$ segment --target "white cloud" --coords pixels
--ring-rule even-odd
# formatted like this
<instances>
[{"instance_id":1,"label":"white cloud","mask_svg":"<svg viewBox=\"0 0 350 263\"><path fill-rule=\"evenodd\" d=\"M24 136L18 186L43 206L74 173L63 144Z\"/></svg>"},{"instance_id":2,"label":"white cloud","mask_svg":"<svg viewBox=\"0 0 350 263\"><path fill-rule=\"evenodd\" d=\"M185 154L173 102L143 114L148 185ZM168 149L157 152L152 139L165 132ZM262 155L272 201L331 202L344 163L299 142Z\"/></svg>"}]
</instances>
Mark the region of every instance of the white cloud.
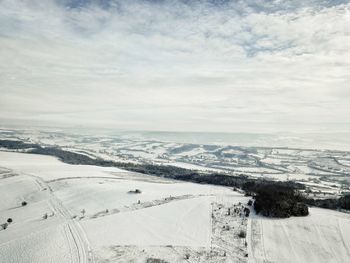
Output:
<instances>
[{"instance_id":1,"label":"white cloud","mask_svg":"<svg viewBox=\"0 0 350 263\"><path fill-rule=\"evenodd\" d=\"M346 2L332 5L330 1L194 1L189 4L179 1L105 1L103 6L100 1L73 1L76 5L56 1L2 0L0 6L0 117L3 123L35 123L65 125L100 126L134 129L227 131L276 131L293 129L297 131L321 129L349 131L350 126L346 121L350 111L348 104L350 94L348 84L350 77L350 4Z\"/></svg>"}]
</instances>

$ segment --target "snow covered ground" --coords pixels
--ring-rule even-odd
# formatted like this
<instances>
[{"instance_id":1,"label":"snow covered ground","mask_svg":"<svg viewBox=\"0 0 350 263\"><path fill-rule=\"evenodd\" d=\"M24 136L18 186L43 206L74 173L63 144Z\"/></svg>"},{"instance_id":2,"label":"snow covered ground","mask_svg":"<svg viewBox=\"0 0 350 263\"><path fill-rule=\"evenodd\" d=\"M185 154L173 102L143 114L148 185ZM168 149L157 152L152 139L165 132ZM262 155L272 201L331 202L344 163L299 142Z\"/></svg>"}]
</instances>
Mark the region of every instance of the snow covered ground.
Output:
<instances>
[{"instance_id":1,"label":"snow covered ground","mask_svg":"<svg viewBox=\"0 0 350 263\"><path fill-rule=\"evenodd\" d=\"M46 181L64 178L79 177L111 177L110 172L121 173L127 173L127 171L121 170L117 168L100 167L96 166L78 165L71 165L60 162L58 159L50 156L39 155L33 154L26 154L11 152L0 152L0 166L2 166L13 170L18 173L27 174L38 176Z\"/></svg>"},{"instance_id":2,"label":"snow covered ground","mask_svg":"<svg viewBox=\"0 0 350 263\"><path fill-rule=\"evenodd\" d=\"M54 197L45 183L38 178L26 175L18 174L11 172L4 168L0 168L0 175L6 171L7 176L0 180L0 192L2 196L0 204L0 223L3 227L9 218L13 221L8 224L6 229L0 228L0 262L7 263L36 262L86 262L80 250L85 248L82 245L79 250L75 248L76 242L75 225L69 222L69 220L62 211L58 200ZM25 201L26 205L21 203ZM44 219L45 215L48 218Z\"/></svg>"},{"instance_id":3,"label":"snow covered ground","mask_svg":"<svg viewBox=\"0 0 350 263\"><path fill-rule=\"evenodd\" d=\"M0 224L3 225L10 217L13 221L4 229L0 228L0 263L74 262L163 262L218 262L348 262L350 258L350 215L335 211L311 208L309 217L293 218L280 220L263 218L253 214L248 220L242 213L249 198L229 188L181 182L129 172L114 168L65 164L53 157L21 153L0 152ZM248 233L246 238L239 235L241 231Z\"/></svg>"},{"instance_id":4,"label":"snow covered ground","mask_svg":"<svg viewBox=\"0 0 350 263\"><path fill-rule=\"evenodd\" d=\"M268 219L258 216L252 216L249 220L250 228L250 234L248 239L250 256L248 262L284 262L288 263L301 262L313 263L328 262L349 262L350 258L350 214L318 208L310 208L310 215L306 217L294 217L286 219Z\"/></svg>"},{"instance_id":5,"label":"snow covered ground","mask_svg":"<svg viewBox=\"0 0 350 263\"><path fill-rule=\"evenodd\" d=\"M139 209L102 217L92 220L84 221L83 226L87 233L89 238L94 246L123 245L150 246L165 246L169 245L176 246L201 247L209 248L211 239L210 197L199 197L195 198L187 199L155 206L144 209Z\"/></svg>"},{"instance_id":6,"label":"snow covered ground","mask_svg":"<svg viewBox=\"0 0 350 263\"><path fill-rule=\"evenodd\" d=\"M53 157L13 152L0 152L0 190L4 197L0 202L0 222L4 224L9 217L13 220L4 230L0 230L0 251L2 256L0 262L104 262L114 257L114 262L135 262L138 253L137 261L144 262L148 259L157 258L165 259L169 262L179 262L188 261L190 257L195 262L227 262L244 257L245 245L238 239L228 240L230 251L225 252L220 236L213 234L213 203L220 203L224 211L225 205L247 201L246 197L228 188L174 181L150 176L127 172L114 168L64 164ZM237 215L230 216L218 214L225 217L228 224L239 225L243 218ZM134 193L134 189L139 189L141 193ZM115 257L116 250L122 256ZM27 205L21 205L24 200ZM217 228L216 233L221 233Z\"/></svg>"}]
</instances>

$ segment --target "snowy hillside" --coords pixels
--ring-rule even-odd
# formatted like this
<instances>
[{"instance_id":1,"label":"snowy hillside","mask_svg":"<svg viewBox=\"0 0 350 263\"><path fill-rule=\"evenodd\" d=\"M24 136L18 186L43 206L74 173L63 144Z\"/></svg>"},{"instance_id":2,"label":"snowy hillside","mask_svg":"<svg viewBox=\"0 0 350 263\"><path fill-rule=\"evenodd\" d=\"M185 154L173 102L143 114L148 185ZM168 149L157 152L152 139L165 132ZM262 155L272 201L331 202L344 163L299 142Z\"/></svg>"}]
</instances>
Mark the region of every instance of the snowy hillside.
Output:
<instances>
[{"instance_id":1,"label":"snowy hillside","mask_svg":"<svg viewBox=\"0 0 350 263\"><path fill-rule=\"evenodd\" d=\"M128 172L115 168L64 164L52 157L22 153L0 152L0 191L3 197L0 202L0 221L2 225L11 217L12 222L8 223L6 229L0 230L0 263L49 262L220 262L346 262L350 257L350 215L334 211L312 208L308 217L284 219L279 220L263 218L253 214L247 219L242 212L249 198L228 188L180 182ZM240 236L240 232L246 233L246 237Z\"/></svg>"},{"instance_id":2,"label":"snowy hillside","mask_svg":"<svg viewBox=\"0 0 350 263\"><path fill-rule=\"evenodd\" d=\"M115 168L103 168L91 166L73 166L62 163L52 157L19 153L0 152L1 177L0 182L1 192L4 196L0 209L0 219L4 224L9 217L13 220L0 234L1 262L102 262L111 258L118 262L129 260L143 262L154 257L165 259L169 262L181 262L188 257L196 261L213 262L236 260L245 261L246 248L243 241L237 234L238 229L245 230L247 221L242 215L225 215L227 208L239 203L247 203L247 198L227 188L178 182L147 176L125 172ZM231 238L220 235L223 225L219 222L224 217L230 217L226 224L232 229L226 229ZM225 213L213 213L218 205ZM141 193L134 193L134 189L139 189Z\"/></svg>"}]
</instances>

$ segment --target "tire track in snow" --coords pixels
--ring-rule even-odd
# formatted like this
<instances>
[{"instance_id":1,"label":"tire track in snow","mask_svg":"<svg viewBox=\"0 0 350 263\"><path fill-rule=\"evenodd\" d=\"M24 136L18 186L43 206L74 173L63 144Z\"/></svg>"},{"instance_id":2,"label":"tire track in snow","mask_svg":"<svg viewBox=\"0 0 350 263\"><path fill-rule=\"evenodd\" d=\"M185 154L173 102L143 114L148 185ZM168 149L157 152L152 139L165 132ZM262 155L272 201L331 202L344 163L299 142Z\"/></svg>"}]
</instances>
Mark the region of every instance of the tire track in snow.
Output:
<instances>
[{"instance_id":1,"label":"tire track in snow","mask_svg":"<svg viewBox=\"0 0 350 263\"><path fill-rule=\"evenodd\" d=\"M337 222L339 235L341 239L341 241L350 259L350 250L348 245L345 241L341 225L343 225L339 222L339 218L337 218Z\"/></svg>"},{"instance_id":2,"label":"tire track in snow","mask_svg":"<svg viewBox=\"0 0 350 263\"><path fill-rule=\"evenodd\" d=\"M286 242L288 242L290 250L293 255L295 260L297 260L294 262L302 262L301 258L299 257L298 252L296 252L295 246L293 240L291 240L289 232L287 228L286 224L285 224L280 221L278 221L277 225L281 228L284 234Z\"/></svg>"},{"instance_id":3,"label":"tire track in snow","mask_svg":"<svg viewBox=\"0 0 350 263\"><path fill-rule=\"evenodd\" d=\"M52 183L62 181L72 180L81 179L104 179L121 180L125 180L121 177L111 176L107 177L109 176L76 176L72 177L65 177L54 179L47 181L47 183Z\"/></svg>"},{"instance_id":4,"label":"tire track in snow","mask_svg":"<svg viewBox=\"0 0 350 263\"><path fill-rule=\"evenodd\" d=\"M248 263L254 263L256 262L253 251L252 247L253 245L253 237L252 224L252 220L254 220L250 217L249 219L248 217L247 230L247 238L249 238L249 242L247 242L247 247L248 259Z\"/></svg>"},{"instance_id":5,"label":"tire track in snow","mask_svg":"<svg viewBox=\"0 0 350 263\"><path fill-rule=\"evenodd\" d=\"M64 225L63 227L63 231L62 231L68 243L69 250L70 254L71 261L69 262L74 263L73 252L71 243L72 243L68 234L68 230L67 229L68 225Z\"/></svg>"},{"instance_id":6,"label":"tire track in snow","mask_svg":"<svg viewBox=\"0 0 350 263\"><path fill-rule=\"evenodd\" d=\"M45 182L42 178L31 174L23 174L33 178L41 191L48 190L49 196L48 200L53 208L57 212L66 220L68 228L68 232L71 236L77 250L78 256L78 263L92 263L95 261L87 238L83 230L80 226L79 223L73 220L72 217L68 211L63 205L61 201L54 195L53 191L49 185L49 184Z\"/></svg>"},{"instance_id":7,"label":"tire track in snow","mask_svg":"<svg viewBox=\"0 0 350 263\"><path fill-rule=\"evenodd\" d=\"M247 231L247 236L249 236L250 240L250 242L248 242L247 250L248 254L248 262L251 263L261 262L265 263L269 262L267 258L266 252L265 250L263 229L262 221L258 216L254 216L254 212L248 220ZM250 219L250 223L249 225L249 221Z\"/></svg>"},{"instance_id":8,"label":"tire track in snow","mask_svg":"<svg viewBox=\"0 0 350 263\"><path fill-rule=\"evenodd\" d=\"M56 210L58 212L67 220L68 228L71 235L75 244L76 248L78 252L78 262L81 263L86 263L90 262L90 263L94 262L93 258L92 257L88 258L91 254L89 252L90 248L87 239L83 238L81 233L78 228L78 223L72 219L71 215L70 214L65 208L62 204L60 200L50 191L52 197L54 197L49 201L51 201L53 206Z\"/></svg>"},{"instance_id":9,"label":"tire track in snow","mask_svg":"<svg viewBox=\"0 0 350 263\"><path fill-rule=\"evenodd\" d=\"M261 219L257 219L259 223L260 227L260 238L261 244L263 255L263 262L268 262L266 254L265 246L264 241L263 225L263 224Z\"/></svg>"}]
</instances>

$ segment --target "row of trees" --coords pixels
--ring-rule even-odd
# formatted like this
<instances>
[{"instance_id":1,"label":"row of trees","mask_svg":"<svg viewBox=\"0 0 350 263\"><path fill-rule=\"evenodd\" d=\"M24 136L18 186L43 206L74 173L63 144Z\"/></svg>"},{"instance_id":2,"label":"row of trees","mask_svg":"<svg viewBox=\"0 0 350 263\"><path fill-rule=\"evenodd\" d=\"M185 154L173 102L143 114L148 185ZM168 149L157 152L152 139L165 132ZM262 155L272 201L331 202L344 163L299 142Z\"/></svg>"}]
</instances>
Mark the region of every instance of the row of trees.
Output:
<instances>
[{"instance_id":1,"label":"row of trees","mask_svg":"<svg viewBox=\"0 0 350 263\"><path fill-rule=\"evenodd\" d=\"M306 199L307 204L318 207L330 209L339 209L350 210L350 193L339 198L327 199L314 199L310 198Z\"/></svg>"}]
</instances>

